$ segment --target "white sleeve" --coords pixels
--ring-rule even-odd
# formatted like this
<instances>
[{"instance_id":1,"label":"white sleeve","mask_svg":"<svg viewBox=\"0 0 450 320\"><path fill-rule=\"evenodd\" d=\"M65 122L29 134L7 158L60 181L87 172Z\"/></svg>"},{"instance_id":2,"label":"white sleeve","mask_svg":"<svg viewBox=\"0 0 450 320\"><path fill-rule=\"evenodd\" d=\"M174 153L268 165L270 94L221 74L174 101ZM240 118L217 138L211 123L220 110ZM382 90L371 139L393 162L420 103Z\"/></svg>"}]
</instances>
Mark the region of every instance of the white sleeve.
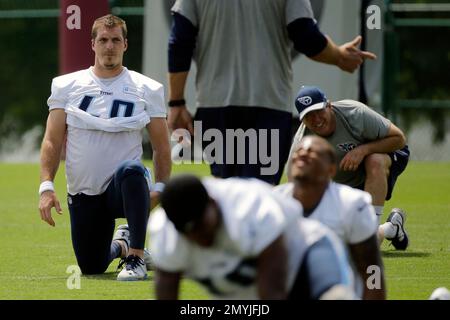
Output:
<instances>
[{"instance_id":1,"label":"white sleeve","mask_svg":"<svg viewBox=\"0 0 450 320\"><path fill-rule=\"evenodd\" d=\"M349 215L349 219L350 223L347 238L348 243L352 244L356 244L365 241L375 233L376 233L378 226L378 222L376 214L374 209L371 203L371 197L367 194L365 194L352 204L350 209L351 211L351 215Z\"/></svg>"},{"instance_id":2,"label":"white sleeve","mask_svg":"<svg viewBox=\"0 0 450 320\"><path fill-rule=\"evenodd\" d=\"M287 226L300 217L302 213L302 207L298 202L290 197L285 197L280 195L272 194L272 195L262 193L260 199L261 201L254 211L250 208L253 212L249 214L239 226L240 231L240 246L244 252L250 256L257 256L285 231Z\"/></svg>"},{"instance_id":3,"label":"white sleeve","mask_svg":"<svg viewBox=\"0 0 450 320\"><path fill-rule=\"evenodd\" d=\"M293 192L294 186L292 182L288 182L288 183L281 184L273 187L273 192L276 194L284 196L288 196L293 197Z\"/></svg>"},{"instance_id":4,"label":"white sleeve","mask_svg":"<svg viewBox=\"0 0 450 320\"><path fill-rule=\"evenodd\" d=\"M186 268L188 262L189 252L189 245L185 239L180 236L171 222L167 218L163 209L160 208L151 214L148 225L149 241L149 245L152 255L153 262L158 268L168 272L183 272Z\"/></svg>"},{"instance_id":5,"label":"white sleeve","mask_svg":"<svg viewBox=\"0 0 450 320\"><path fill-rule=\"evenodd\" d=\"M194 0L177 0L171 9L172 12L175 12L182 15L186 18L196 27L198 27L199 23L197 14L196 5L196 1Z\"/></svg>"},{"instance_id":6,"label":"white sleeve","mask_svg":"<svg viewBox=\"0 0 450 320\"><path fill-rule=\"evenodd\" d=\"M286 5L285 13L286 15L286 25L290 24L292 22L297 19L302 18L314 18L314 14L311 5L310 0L287 0Z\"/></svg>"},{"instance_id":7,"label":"white sleeve","mask_svg":"<svg viewBox=\"0 0 450 320\"><path fill-rule=\"evenodd\" d=\"M65 87L61 85L57 79L58 78L54 78L52 81L51 88L51 94L47 101L47 104L49 108L49 110L58 109L65 109L67 101L67 91Z\"/></svg>"},{"instance_id":8,"label":"white sleeve","mask_svg":"<svg viewBox=\"0 0 450 320\"><path fill-rule=\"evenodd\" d=\"M146 111L150 118L165 118L167 114L165 103L164 94L164 88L161 84L159 87L155 89L147 88L147 99Z\"/></svg>"}]
</instances>

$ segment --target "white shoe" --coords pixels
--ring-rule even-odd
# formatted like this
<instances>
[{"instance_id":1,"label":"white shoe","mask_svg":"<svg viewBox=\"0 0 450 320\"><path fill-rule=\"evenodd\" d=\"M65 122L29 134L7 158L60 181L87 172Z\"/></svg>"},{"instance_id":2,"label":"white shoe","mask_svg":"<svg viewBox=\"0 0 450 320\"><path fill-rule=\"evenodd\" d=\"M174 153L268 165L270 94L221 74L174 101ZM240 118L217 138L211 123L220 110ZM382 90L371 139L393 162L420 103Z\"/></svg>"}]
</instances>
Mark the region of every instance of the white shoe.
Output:
<instances>
[{"instance_id":1,"label":"white shoe","mask_svg":"<svg viewBox=\"0 0 450 320\"><path fill-rule=\"evenodd\" d=\"M147 277L147 271L146 266L143 259L134 255L123 258L118 267L119 269L123 265L125 265L120 273L118 274L117 279L119 281L132 281L145 280Z\"/></svg>"},{"instance_id":2,"label":"white shoe","mask_svg":"<svg viewBox=\"0 0 450 320\"><path fill-rule=\"evenodd\" d=\"M439 287L433 291L428 300L450 300L450 292L447 288L443 287Z\"/></svg>"},{"instance_id":3,"label":"white shoe","mask_svg":"<svg viewBox=\"0 0 450 320\"><path fill-rule=\"evenodd\" d=\"M146 265L147 271L153 270L153 260L150 251L146 248L144 248L144 259L143 257L144 262Z\"/></svg>"},{"instance_id":4,"label":"white shoe","mask_svg":"<svg viewBox=\"0 0 450 320\"><path fill-rule=\"evenodd\" d=\"M125 243L127 248L126 249L126 254L127 256L130 245L130 234L129 229L127 224L123 224L125 225L119 225L113 237L113 241L116 240L123 240Z\"/></svg>"},{"instance_id":5,"label":"white shoe","mask_svg":"<svg viewBox=\"0 0 450 320\"><path fill-rule=\"evenodd\" d=\"M403 210L398 208L394 208L388 217L387 221L393 224L397 229L395 237L391 239L387 238L385 239L391 240L394 247L398 250L406 250L409 244L409 238L404 226L406 221L406 215Z\"/></svg>"}]
</instances>

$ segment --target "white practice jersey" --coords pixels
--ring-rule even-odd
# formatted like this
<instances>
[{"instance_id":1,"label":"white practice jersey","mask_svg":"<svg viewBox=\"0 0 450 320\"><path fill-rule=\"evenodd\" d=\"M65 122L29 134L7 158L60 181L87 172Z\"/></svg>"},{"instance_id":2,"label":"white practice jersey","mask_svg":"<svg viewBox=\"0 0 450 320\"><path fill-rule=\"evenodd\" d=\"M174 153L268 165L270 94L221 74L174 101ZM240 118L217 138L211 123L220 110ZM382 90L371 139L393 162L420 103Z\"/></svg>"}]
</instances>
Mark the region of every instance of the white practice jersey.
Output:
<instances>
[{"instance_id":1,"label":"white practice jersey","mask_svg":"<svg viewBox=\"0 0 450 320\"><path fill-rule=\"evenodd\" d=\"M319 204L308 217L308 219L314 219L321 222L335 232L342 240L345 244L356 244L366 240L377 231L378 223L374 208L371 204L372 200L369 193L340 184L331 182L324 194ZM274 192L283 195L293 197L294 183L288 183L274 187Z\"/></svg>"},{"instance_id":2,"label":"white practice jersey","mask_svg":"<svg viewBox=\"0 0 450 320\"><path fill-rule=\"evenodd\" d=\"M213 246L208 248L202 247L188 240L176 230L162 208L152 213L148 226L151 252L156 267L167 272L180 272L204 285L215 299L257 299L256 276L257 258L262 251L282 234L289 252L287 284L290 291L307 248L325 236L330 237L343 257L346 255L340 241L330 230L318 222L301 218L302 209L300 204L292 198L279 196L273 193L271 186L256 179L241 179L235 178L223 179L207 178L202 181L209 194L218 204L222 213L223 222L216 236Z\"/></svg>"},{"instance_id":3,"label":"white practice jersey","mask_svg":"<svg viewBox=\"0 0 450 320\"><path fill-rule=\"evenodd\" d=\"M163 85L137 72L131 71L124 67L120 75L110 81L96 77L92 67L87 69L54 78L52 84L52 91L47 103L50 110L59 108L64 109L67 115L66 172L68 193L73 195L79 193L90 195L100 194L105 191L117 167L125 160L140 160L142 153L142 139L141 130L154 118L166 118L166 112Z\"/></svg>"}]
</instances>

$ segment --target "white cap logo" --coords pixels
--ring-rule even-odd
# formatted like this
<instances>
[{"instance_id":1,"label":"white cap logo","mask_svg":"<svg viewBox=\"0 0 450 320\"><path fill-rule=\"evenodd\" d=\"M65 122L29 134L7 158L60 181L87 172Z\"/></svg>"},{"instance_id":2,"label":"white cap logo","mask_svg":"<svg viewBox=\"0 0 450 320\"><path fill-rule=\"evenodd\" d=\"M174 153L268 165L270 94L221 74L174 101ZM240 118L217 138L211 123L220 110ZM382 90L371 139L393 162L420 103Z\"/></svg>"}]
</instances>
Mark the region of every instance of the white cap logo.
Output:
<instances>
[{"instance_id":1,"label":"white cap logo","mask_svg":"<svg viewBox=\"0 0 450 320\"><path fill-rule=\"evenodd\" d=\"M303 105L307 106L311 104L312 100L313 99L309 96L303 96L305 97L298 98L297 101Z\"/></svg>"}]
</instances>

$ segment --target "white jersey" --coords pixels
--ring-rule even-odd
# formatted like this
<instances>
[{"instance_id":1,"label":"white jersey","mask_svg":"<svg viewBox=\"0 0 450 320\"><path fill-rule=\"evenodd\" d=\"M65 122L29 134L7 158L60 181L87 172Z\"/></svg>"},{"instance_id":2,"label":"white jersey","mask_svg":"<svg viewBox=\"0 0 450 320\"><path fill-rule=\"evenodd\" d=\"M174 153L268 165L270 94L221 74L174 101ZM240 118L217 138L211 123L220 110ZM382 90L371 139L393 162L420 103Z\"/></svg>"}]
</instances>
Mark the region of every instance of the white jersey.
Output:
<instances>
[{"instance_id":1,"label":"white jersey","mask_svg":"<svg viewBox=\"0 0 450 320\"><path fill-rule=\"evenodd\" d=\"M247 180L235 178L223 179L207 178L202 181L209 194L218 204L221 210L223 222L217 234L212 247L202 247L188 240L176 230L162 208L152 214L148 225L151 252L156 267L167 272L180 272L204 285L215 298L224 299L257 299L256 276L257 258L262 251L281 235L283 235L289 254L287 280L286 287L291 289L307 248L325 236L332 238L333 243L337 243L338 249L344 257L344 250L338 238L329 230L316 221L301 218L302 206L294 199L273 194L271 186L256 179Z\"/></svg>"},{"instance_id":2,"label":"white jersey","mask_svg":"<svg viewBox=\"0 0 450 320\"><path fill-rule=\"evenodd\" d=\"M140 160L142 153L142 141L141 130L154 118L165 118L166 114L163 85L137 72L131 71L124 67L121 74L108 83L107 79L101 79L94 75L93 67L54 78L52 82L52 91L47 103L50 110L59 108L64 109L67 115L66 173L68 193L73 195L79 193L90 195L100 194L105 191L117 167L125 160Z\"/></svg>"},{"instance_id":3,"label":"white jersey","mask_svg":"<svg viewBox=\"0 0 450 320\"><path fill-rule=\"evenodd\" d=\"M321 199L319 204L307 218L314 219L321 222L332 230L347 244L356 244L366 240L376 232L378 226L377 217L371 204L372 200L369 193L340 184L331 182ZM274 192L283 195L293 197L294 183L287 183L274 188Z\"/></svg>"}]
</instances>

